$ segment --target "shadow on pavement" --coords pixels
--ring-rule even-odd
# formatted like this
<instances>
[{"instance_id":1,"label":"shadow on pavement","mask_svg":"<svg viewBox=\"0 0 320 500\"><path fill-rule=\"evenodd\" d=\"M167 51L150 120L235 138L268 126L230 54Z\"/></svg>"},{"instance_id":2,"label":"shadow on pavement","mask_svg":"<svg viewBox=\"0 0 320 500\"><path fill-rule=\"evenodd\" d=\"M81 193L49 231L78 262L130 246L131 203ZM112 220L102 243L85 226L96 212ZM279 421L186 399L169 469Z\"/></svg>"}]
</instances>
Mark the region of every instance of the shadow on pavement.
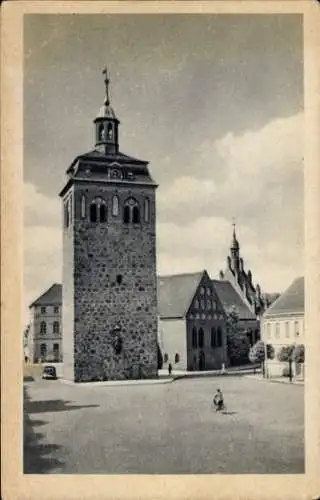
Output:
<instances>
[{"instance_id":1,"label":"shadow on pavement","mask_svg":"<svg viewBox=\"0 0 320 500\"><path fill-rule=\"evenodd\" d=\"M66 411L75 410L83 408L99 407L100 406L95 404L89 405L69 405L70 401L58 400L48 400L44 401L27 401L27 408L28 414L38 413L53 412Z\"/></svg>"},{"instance_id":2,"label":"shadow on pavement","mask_svg":"<svg viewBox=\"0 0 320 500\"><path fill-rule=\"evenodd\" d=\"M30 414L48 412L74 410L85 407L96 407L100 405L68 405L66 401L60 400L36 401L31 401L25 386L23 389L24 405L23 421L24 425L23 432L23 470L24 474L42 474L59 473L65 464L57 457L61 455L62 447L58 445L44 442L45 438L45 434L37 432L37 428L47 424L47 422L38 419L34 420L30 419Z\"/></svg>"},{"instance_id":3,"label":"shadow on pavement","mask_svg":"<svg viewBox=\"0 0 320 500\"><path fill-rule=\"evenodd\" d=\"M35 432L35 428L46 424L46 422L41 420L31 420L25 408L29 401L29 397L24 386L24 391L23 438L23 474L48 474L63 466L63 462L54 456L60 449L61 447L53 444L41 443L41 441L45 436L41 433Z\"/></svg>"}]
</instances>

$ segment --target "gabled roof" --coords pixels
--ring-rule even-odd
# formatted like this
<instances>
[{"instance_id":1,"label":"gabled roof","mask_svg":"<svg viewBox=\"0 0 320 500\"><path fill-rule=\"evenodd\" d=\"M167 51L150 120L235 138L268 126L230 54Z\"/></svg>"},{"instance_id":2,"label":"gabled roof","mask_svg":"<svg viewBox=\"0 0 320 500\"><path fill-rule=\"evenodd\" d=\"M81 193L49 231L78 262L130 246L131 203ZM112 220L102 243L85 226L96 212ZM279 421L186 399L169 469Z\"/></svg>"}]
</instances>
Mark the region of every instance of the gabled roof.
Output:
<instances>
[{"instance_id":1,"label":"gabled roof","mask_svg":"<svg viewBox=\"0 0 320 500\"><path fill-rule=\"evenodd\" d=\"M157 280L158 286L158 311L161 318L173 318L184 317L190 306L205 271L186 274L181 274L166 276L158 276Z\"/></svg>"},{"instance_id":2,"label":"gabled roof","mask_svg":"<svg viewBox=\"0 0 320 500\"><path fill-rule=\"evenodd\" d=\"M29 308L36 306L42 306L49 305L62 304L62 285L60 284L53 284L47 291L43 293L40 297L30 304Z\"/></svg>"},{"instance_id":3,"label":"gabled roof","mask_svg":"<svg viewBox=\"0 0 320 500\"><path fill-rule=\"evenodd\" d=\"M229 281L221 280L212 280L212 283L226 313L232 308L235 307L239 315L239 320L254 320L257 318L255 316L248 307Z\"/></svg>"},{"instance_id":4,"label":"gabled roof","mask_svg":"<svg viewBox=\"0 0 320 500\"><path fill-rule=\"evenodd\" d=\"M304 277L296 278L286 291L271 305L269 309L265 312L264 317L270 317L274 315L282 315L292 313L304 313Z\"/></svg>"}]
</instances>

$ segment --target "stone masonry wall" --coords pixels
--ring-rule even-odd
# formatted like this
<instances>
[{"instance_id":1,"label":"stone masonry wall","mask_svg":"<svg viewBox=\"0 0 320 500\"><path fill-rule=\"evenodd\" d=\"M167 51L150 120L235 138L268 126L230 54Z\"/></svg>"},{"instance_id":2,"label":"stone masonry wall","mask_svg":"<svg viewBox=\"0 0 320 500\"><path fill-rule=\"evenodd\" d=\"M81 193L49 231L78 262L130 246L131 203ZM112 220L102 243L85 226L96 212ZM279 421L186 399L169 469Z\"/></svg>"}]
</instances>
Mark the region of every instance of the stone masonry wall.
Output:
<instances>
[{"instance_id":1,"label":"stone masonry wall","mask_svg":"<svg viewBox=\"0 0 320 500\"><path fill-rule=\"evenodd\" d=\"M157 310L156 265L155 204L155 188L134 186L88 184L75 186L74 199L74 264L68 256L72 269L72 276L67 276L74 281L74 326L73 330L74 354L73 376L75 381L151 378L157 376ZM130 195L140 204L141 216L141 224L123 224L123 203ZM92 199L99 196L103 198L107 207L107 223L93 223L89 221L89 206ZM143 204L146 197L150 199L150 222L144 222ZM119 215L112 216L112 198L115 193L119 198ZM86 196L86 216L81 219L81 197ZM66 294L67 300L71 303L72 289L64 282L67 287ZM122 344L119 350L115 349L119 339ZM72 349L71 342L66 349ZM116 327L121 330L115 332Z\"/></svg>"},{"instance_id":2,"label":"stone masonry wall","mask_svg":"<svg viewBox=\"0 0 320 500\"><path fill-rule=\"evenodd\" d=\"M63 377L68 380L74 381L74 297L74 282L73 278L74 260L74 242L73 227L72 225L67 228L63 228L63 276L62 299L62 318L63 344ZM71 189L71 193L73 194L73 189Z\"/></svg>"}]
</instances>

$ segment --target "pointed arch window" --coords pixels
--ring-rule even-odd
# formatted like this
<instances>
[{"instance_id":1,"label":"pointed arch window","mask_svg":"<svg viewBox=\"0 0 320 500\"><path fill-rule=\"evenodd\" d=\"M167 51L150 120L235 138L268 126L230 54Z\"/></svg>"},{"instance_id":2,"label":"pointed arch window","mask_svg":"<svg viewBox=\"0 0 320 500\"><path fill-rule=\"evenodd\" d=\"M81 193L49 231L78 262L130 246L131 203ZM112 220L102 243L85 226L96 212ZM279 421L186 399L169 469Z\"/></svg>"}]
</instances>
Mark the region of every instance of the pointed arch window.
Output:
<instances>
[{"instance_id":1,"label":"pointed arch window","mask_svg":"<svg viewBox=\"0 0 320 500\"><path fill-rule=\"evenodd\" d=\"M198 334L198 344L199 348L203 348L204 346L204 332L202 328L200 328Z\"/></svg>"},{"instance_id":2,"label":"pointed arch window","mask_svg":"<svg viewBox=\"0 0 320 500\"><path fill-rule=\"evenodd\" d=\"M195 327L193 327L192 332L192 346L193 348L197 348L197 328Z\"/></svg>"},{"instance_id":3,"label":"pointed arch window","mask_svg":"<svg viewBox=\"0 0 320 500\"><path fill-rule=\"evenodd\" d=\"M146 197L144 204L144 216L145 222L149 222L150 218L150 200L147 198Z\"/></svg>"},{"instance_id":4,"label":"pointed arch window","mask_svg":"<svg viewBox=\"0 0 320 500\"><path fill-rule=\"evenodd\" d=\"M40 333L42 334L46 334L47 326L45 321L42 321L40 324Z\"/></svg>"},{"instance_id":5,"label":"pointed arch window","mask_svg":"<svg viewBox=\"0 0 320 500\"><path fill-rule=\"evenodd\" d=\"M218 326L217 331L217 346L220 347L222 346L222 330L221 326Z\"/></svg>"},{"instance_id":6,"label":"pointed arch window","mask_svg":"<svg viewBox=\"0 0 320 500\"><path fill-rule=\"evenodd\" d=\"M215 327L212 327L211 330L211 347L216 347L216 331Z\"/></svg>"},{"instance_id":7,"label":"pointed arch window","mask_svg":"<svg viewBox=\"0 0 320 500\"><path fill-rule=\"evenodd\" d=\"M112 215L114 216L118 216L119 214L119 199L117 195L114 195L112 201Z\"/></svg>"}]
</instances>

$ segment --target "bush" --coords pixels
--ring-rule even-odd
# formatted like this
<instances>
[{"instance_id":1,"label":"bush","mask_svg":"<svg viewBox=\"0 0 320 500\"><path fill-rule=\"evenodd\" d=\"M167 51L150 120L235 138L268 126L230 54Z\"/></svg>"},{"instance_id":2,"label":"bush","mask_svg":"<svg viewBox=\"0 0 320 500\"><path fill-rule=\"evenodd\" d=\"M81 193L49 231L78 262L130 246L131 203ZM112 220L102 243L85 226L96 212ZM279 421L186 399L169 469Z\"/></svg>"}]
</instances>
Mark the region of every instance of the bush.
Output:
<instances>
[{"instance_id":1,"label":"bush","mask_svg":"<svg viewBox=\"0 0 320 500\"><path fill-rule=\"evenodd\" d=\"M290 374L289 367L287 366L283 368L282 372L282 376L285 377L289 377Z\"/></svg>"}]
</instances>

